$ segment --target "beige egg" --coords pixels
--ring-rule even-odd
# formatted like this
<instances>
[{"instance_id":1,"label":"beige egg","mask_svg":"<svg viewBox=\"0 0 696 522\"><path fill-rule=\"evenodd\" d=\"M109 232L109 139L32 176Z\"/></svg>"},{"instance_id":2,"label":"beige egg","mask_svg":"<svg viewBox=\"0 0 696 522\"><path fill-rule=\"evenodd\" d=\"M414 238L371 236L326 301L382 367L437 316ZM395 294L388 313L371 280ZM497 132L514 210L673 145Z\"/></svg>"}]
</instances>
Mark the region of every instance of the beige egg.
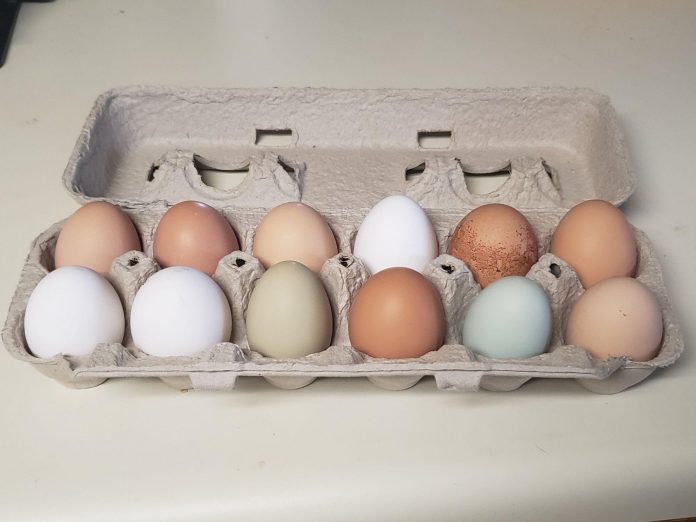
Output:
<instances>
[{"instance_id":1,"label":"beige egg","mask_svg":"<svg viewBox=\"0 0 696 522\"><path fill-rule=\"evenodd\" d=\"M653 358L658 352L663 334L663 324L661 310L657 299L647 287L635 279L627 277L618 277L604 280L584 292L574 306L569 317L566 329L565 342L582 347L597 358L626 357L636 361L647 361Z\"/></svg>"},{"instance_id":2,"label":"beige egg","mask_svg":"<svg viewBox=\"0 0 696 522\"><path fill-rule=\"evenodd\" d=\"M315 272L319 272L325 261L337 254L338 250L335 238L325 219L313 208L305 204L297 202L289 202L273 208L263 219L256 229L253 247L253 254L267 268L283 261L290 260L300 262Z\"/></svg>"}]
</instances>

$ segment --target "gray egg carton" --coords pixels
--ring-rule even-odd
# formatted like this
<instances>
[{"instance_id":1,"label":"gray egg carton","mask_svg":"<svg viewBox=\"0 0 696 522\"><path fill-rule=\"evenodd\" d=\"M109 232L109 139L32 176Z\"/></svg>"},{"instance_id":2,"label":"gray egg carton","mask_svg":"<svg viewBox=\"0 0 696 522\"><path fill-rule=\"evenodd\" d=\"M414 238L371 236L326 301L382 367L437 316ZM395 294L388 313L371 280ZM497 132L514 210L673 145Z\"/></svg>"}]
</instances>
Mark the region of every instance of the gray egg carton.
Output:
<instances>
[{"instance_id":1,"label":"gray egg carton","mask_svg":"<svg viewBox=\"0 0 696 522\"><path fill-rule=\"evenodd\" d=\"M662 307L665 332L659 354L649 362L635 362L622 358L596 360L580 347L563 345L563 331L569 311L583 290L573 269L547 251L553 230L568 208L585 199L601 198L619 205L631 195L635 184L616 117L607 97L585 89L535 88L524 89L438 90L221 89L134 87L109 91L96 100L62 178L66 187L79 202L106 200L117 204L131 216L143 240L144 252L129 252L114 261L109 277L122 299L127 318L137 289L159 268L152 257L152 235L159 219L171 204L190 199L206 202L221 210L237 232L242 249L221 259L214 277L229 298L233 316L233 338L190 357L152 357L135 348L127 327L123 344L100 344L90 356L39 359L30 354L23 334L23 316L29 296L42 277L52 269L55 244L63 222L55 224L34 240L1 334L10 354L62 383L79 388L95 386L114 377L156 377L179 389L233 389L238 376L260 376L279 388L299 388L319 377L366 377L379 387L392 390L408 389L425 376L434 376L438 389L511 391L535 377L576 379L583 387L598 393L617 393L643 380L659 368L675 363L683 349L683 340L668 299L656 253L645 234L635 229L640 258L637 277L655 293ZM350 346L346 320L352 297L368 277L364 264L350 253L357 229L370 207L389 194L406 194L420 203L431 218L443 253L456 224L475 206L495 202L510 204L524 213L538 233L541 257L526 276L542 284L551 299L554 332L548 353L521 361L483 358L460 344L465 311L480 289L464 263L445 253L430 263L423 273L440 291L447 316L446 345L417 359L387 360L365 356ZM283 202L302 200L325 215L339 243L339 254L325 263L321 273L334 313L333 345L323 352L292 360L269 359L248 349L243 316L252 288L264 269L251 254L255 227L269 209ZM506 181L488 194L473 194L467 182L493 173ZM211 187L204 172L245 178L234 188Z\"/></svg>"}]
</instances>

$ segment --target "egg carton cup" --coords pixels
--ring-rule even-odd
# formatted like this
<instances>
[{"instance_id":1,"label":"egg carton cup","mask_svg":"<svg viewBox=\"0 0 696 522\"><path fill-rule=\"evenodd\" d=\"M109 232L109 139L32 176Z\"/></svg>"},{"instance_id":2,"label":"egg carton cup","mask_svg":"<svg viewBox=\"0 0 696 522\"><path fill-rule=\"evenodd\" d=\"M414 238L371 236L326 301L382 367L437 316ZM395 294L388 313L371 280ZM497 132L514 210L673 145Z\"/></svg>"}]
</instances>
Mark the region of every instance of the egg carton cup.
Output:
<instances>
[{"instance_id":1,"label":"egg carton cup","mask_svg":"<svg viewBox=\"0 0 696 522\"><path fill-rule=\"evenodd\" d=\"M109 276L123 303L127 321L124 342L99 345L90 356L36 359L27 348L23 330L24 311L31 292L52 267L56 240L64 222L53 225L34 240L1 334L8 352L64 384L84 389L117 377L157 377L177 389L233 389L239 376L260 376L279 388L301 388L319 377L365 377L383 389L406 390L425 376L434 376L438 389L513 391L532 378L571 378L596 393L617 393L643 380L657 369L674 363L683 350L683 341L666 292L656 254L646 235L635 229L639 252L638 278L654 292L663 310L664 334L658 355L648 363L620 358L597 360L580 347L563 345L563 333L569 311L583 290L572 267L548 252L552 232L568 208L585 199L600 198L620 205L631 193L635 184L615 115L607 98L588 90L545 88L498 90L181 89L134 87L107 92L98 99L86 122L64 174L64 184L79 201L109 200L130 215L142 239L144 252L129 252L114 260ZM369 276L364 264L351 253L357 229L370 208L386 195L406 194L423 206L435 228L441 253L461 218L478 205L497 202L515 206L528 218L539 238L540 258L527 275L545 288L553 310L553 332L548 352L528 359L492 359L477 354L460 344L466 308L481 290L466 265L452 256L442 254L424 269L424 274L439 290L448 320L444 346L419 358L391 360L370 358L349 346L347 316L353 296ZM242 249L221 259L214 276L230 301L233 319L232 338L189 357L153 357L142 352L133 344L127 320L136 292L159 268L152 256L152 237L159 219L171 205L192 198L217 207L234 227ZM271 359L250 350L246 341L244 315L251 291L264 269L251 253L255 228L270 208L287 201L306 201L325 216L336 237L340 253L326 262L320 274L335 314L332 346L323 352L292 360ZM488 195L470 192L467 177L494 172L507 180ZM211 171L245 176L236 187L223 189L207 184L202 172Z\"/></svg>"}]
</instances>

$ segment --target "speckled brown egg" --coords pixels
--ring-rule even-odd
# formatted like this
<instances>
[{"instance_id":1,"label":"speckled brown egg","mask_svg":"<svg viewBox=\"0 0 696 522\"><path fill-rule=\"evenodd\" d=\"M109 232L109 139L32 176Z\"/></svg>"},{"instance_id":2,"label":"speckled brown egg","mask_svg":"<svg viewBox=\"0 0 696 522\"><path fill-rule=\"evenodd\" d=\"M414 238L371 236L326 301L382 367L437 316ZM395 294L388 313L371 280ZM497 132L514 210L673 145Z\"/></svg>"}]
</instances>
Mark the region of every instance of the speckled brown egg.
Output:
<instances>
[{"instance_id":1,"label":"speckled brown egg","mask_svg":"<svg viewBox=\"0 0 696 522\"><path fill-rule=\"evenodd\" d=\"M445 315L439 292L431 282L418 272L409 268L396 267L383 270L369 278L357 293L350 308L348 320L349 335L352 346L361 352L376 358L416 358L439 348L443 342L445 330Z\"/></svg>"},{"instance_id":2,"label":"speckled brown egg","mask_svg":"<svg viewBox=\"0 0 696 522\"><path fill-rule=\"evenodd\" d=\"M448 253L464 261L472 272L475 279L482 288L503 277L516 275L524 277L538 258L538 241L532 226L520 212L509 206L502 204L488 204L477 208L465 216L457 226L449 242Z\"/></svg>"}]
</instances>

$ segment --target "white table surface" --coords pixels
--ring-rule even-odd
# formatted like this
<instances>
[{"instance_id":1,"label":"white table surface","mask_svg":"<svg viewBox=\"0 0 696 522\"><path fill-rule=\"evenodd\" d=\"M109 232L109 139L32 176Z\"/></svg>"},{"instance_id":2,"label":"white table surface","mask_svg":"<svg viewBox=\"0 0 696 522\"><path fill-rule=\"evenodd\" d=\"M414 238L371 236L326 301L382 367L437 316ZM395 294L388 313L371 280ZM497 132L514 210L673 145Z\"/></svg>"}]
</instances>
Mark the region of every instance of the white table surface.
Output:
<instances>
[{"instance_id":1,"label":"white table surface","mask_svg":"<svg viewBox=\"0 0 696 522\"><path fill-rule=\"evenodd\" d=\"M430 379L405 392L385 392L362 380L322 380L295 392L278 390L260 380L247 379L233 393L177 392L154 380L116 380L90 390L75 391L63 387L0 351L0 520L200 520L463 520L540 520L644 520L696 515L696 359L693 354L696 241L696 166L696 2L522 2L453 3L305 2L58 1L23 5L6 65L0 69L1 233L0 308L6 310L32 237L76 208L59 179L93 99L104 90L126 84L167 84L212 86L457 87L550 85L588 86L610 95L621 119L640 184L624 209L631 221L651 235L665 267L667 284L686 334L687 351L674 367L658 372L637 387L615 396L594 395L570 381L535 381L512 393L451 394L437 391Z\"/></svg>"}]
</instances>

